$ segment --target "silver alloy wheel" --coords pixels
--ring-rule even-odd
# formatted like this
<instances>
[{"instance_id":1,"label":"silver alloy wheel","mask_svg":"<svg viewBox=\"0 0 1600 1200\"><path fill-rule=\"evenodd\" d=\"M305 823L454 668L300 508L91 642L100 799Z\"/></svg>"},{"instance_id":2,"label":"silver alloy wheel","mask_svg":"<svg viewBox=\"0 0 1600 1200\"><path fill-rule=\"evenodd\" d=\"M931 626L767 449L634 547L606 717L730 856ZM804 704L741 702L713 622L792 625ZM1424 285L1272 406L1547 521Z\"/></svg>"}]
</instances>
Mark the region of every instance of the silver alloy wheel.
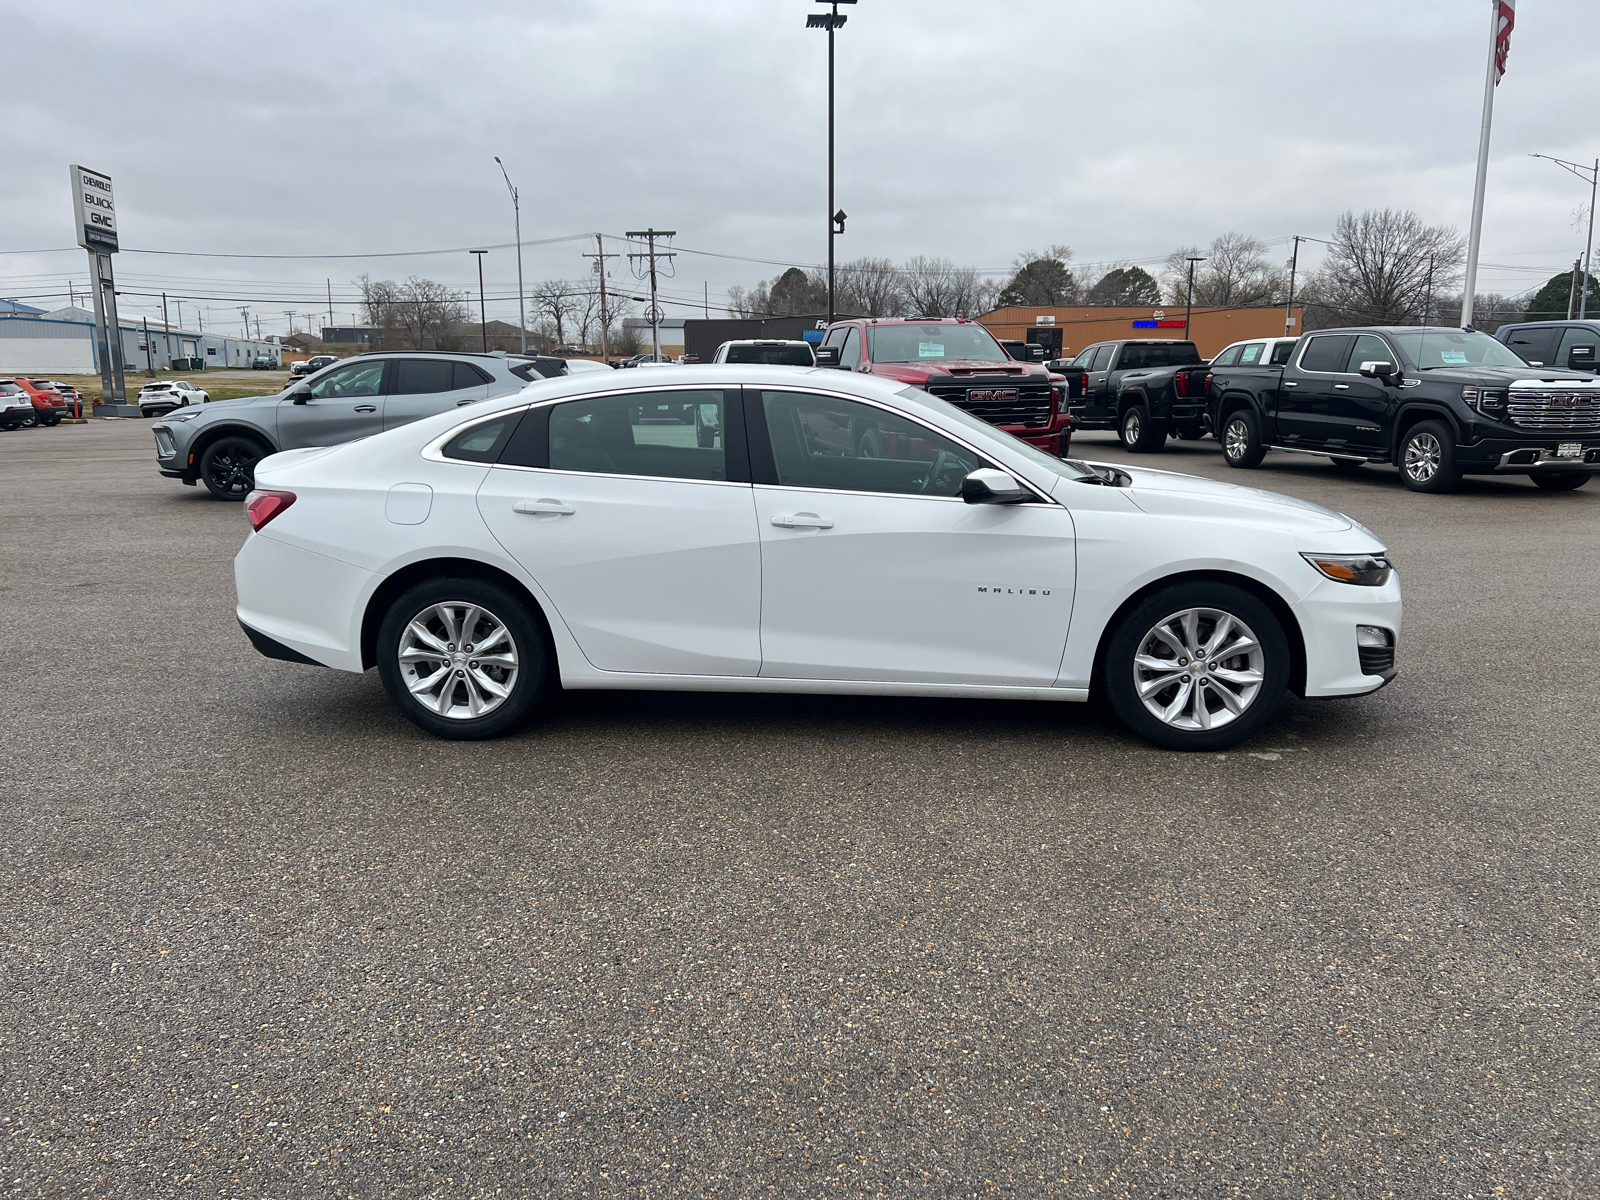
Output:
<instances>
[{"instance_id":1,"label":"silver alloy wheel","mask_svg":"<svg viewBox=\"0 0 1600 1200\"><path fill-rule=\"evenodd\" d=\"M1249 429L1242 419L1233 419L1226 427L1224 437L1225 456L1232 460L1241 459L1249 450Z\"/></svg>"},{"instance_id":2,"label":"silver alloy wheel","mask_svg":"<svg viewBox=\"0 0 1600 1200\"><path fill-rule=\"evenodd\" d=\"M1409 439L1406 443L1403 460L1403 468L1409 478L1418 483L1427 483L1438 473L1442 462L1442 447L1436 436L1430 432L1424 431Z\"/></svg>"},{"instance_id":3,"label":"silver alloy wheel","mask_svg":"<svg viewBox=\"0 0 1600 1200\"><path fill-rule=\"evenodd\" d=\"M1133 660L1134 689L1147 710L1165 725L1182 730L1211 730L1228 724L1243 715L1254 701L1264 681L1265 655L1258 638L1243 621L1221 609L1192 607L1169 615L1149 630L1140 641Z\"/></svg>"},{"instance_id":4,"label":"silver alloy wheel","mask_svg":"<svg viewBox=\"0 0 1600 1200\"><path fill-rule=\"evenodd\" d=\"M1131 447L1139 441L1142 431L1142 423L1137 409L1131 409L1125 414L1122 425L1122 437L1125 444Z\"/></svg>"},{"instance_id":5,"label":"silver alloy wheel","mask_svg":"<svg viewBox=\"0 0 1600 1200\"><path fill-rule=\"evenodd\" d=\"M397 654L402 681L413 698L430 712L450 719L467 720L483 717L499 708L512 693L519 667L516 644L504 622L484 607L465 601L447 601L434 604L413 616L401 633Z\"/></svg>"}]
</instances>

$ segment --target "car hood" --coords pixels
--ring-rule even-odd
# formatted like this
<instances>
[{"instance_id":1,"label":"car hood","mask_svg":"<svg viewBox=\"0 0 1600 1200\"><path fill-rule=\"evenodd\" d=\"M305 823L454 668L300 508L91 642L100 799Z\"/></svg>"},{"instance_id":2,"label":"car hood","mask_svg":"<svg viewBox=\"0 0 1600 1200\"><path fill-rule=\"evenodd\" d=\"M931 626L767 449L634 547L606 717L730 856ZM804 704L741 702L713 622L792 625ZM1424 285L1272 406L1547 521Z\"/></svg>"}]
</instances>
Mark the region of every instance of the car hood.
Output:
<instances>
[{"instance_id":1,"label":"car hood","mask_svg":"<svg viewBox=\"0 0 1600 1200\"><path fill-rule=\"evenodd\" d=\"M1425 371L1412 372L1412 376L1431 383L1457 383L1468 386L1481 386L1485 384L1507 386L1517 381L1534 379L1551 382L1594 382L1597 377L1595 373L1539 366L1509 367L1482 367L1462 366L1433 368Z\"/></svg>"},{"instance_id":2,"label":"car hood","mask_svg":"<svg viewBox=\"0 0 1600 1200\"><path fill-rule=\"evenodd\" d=\"M1019 380L1031 378L1037 380L1049 376L1042 364L1011 360L996 361L980 360L952 360L932 362L874 364L871 374L896 379L915 385L937 379L951 378L954 371L981 373L995 373L1002 372Z\"/></svg>"},{"instance_id":3,"label":"car hood","mask_svg":"<svg viewBox=\"0 0 1600 1200\"><path fill-rule=\"evenodd\" d=\"M1116 464L1115 468L1133 479L1126 493L1137 507L1152 514L1198 517L1267 525L1297 534L1337 533L1352 529L1356 524L1344 515L1303 500L1254 488L1173 472Z\"/></svg>"}]
</instances>

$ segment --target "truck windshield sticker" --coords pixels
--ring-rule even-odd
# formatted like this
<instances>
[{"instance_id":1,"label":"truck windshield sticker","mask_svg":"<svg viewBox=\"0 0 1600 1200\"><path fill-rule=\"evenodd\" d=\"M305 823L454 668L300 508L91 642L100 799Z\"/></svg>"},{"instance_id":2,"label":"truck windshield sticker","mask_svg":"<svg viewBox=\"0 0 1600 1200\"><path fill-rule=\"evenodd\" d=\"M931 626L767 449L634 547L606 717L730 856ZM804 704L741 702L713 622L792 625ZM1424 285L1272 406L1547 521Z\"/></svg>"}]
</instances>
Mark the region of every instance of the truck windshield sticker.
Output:
<instances>
[{"instance_id":1,"label":"truck windshield sticker","mask_svg":"<svg viewBox=\"0 0 1600 1200\"><path fill-rule=\"evenodd\" d=\"M1454 350L1442 350L1440 353L1440 358L1443 363L1454 365L1463 365L1467 363L1467 356L1464 351Z\"/></svg>"},{"instance_id":2,"label":"truck windshield sticker","mask_svg":"<svg viewBox=\"0 0 1600 1200\"><path fill-rule=\"evenodd\" d=\"M919 358L941 358L945 356L945 348L942 342L919 342Z\"/></svg>"}]
</instances>

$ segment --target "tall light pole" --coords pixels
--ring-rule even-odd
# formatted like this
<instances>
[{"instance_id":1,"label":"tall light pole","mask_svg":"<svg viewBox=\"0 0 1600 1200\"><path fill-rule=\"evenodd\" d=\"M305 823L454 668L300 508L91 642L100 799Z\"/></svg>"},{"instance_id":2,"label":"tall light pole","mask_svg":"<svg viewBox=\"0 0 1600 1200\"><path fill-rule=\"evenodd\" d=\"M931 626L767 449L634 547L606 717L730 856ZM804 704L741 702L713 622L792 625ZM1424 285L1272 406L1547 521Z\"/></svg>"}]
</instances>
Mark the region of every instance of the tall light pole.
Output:
<instances>
[{"instance_id":1,"label":"tall light pole","mask_svg":"<svg viewBox=\"0 0 1600 1200\"><path fill-rule=\"evenodd\" d=\"M828 321L831 326L835 317L835 237L843 232L845 216L842 210L835 212L835 169L834 32L845 24L847 17L838 13L839 4L855 4L858 0L815 0L832 6L829 13L807 15L806 27L825 29L828 36L828 199L827 203L828 243L827 294Z\"/></svg>"},{"instance_id":2,"label":"tall light pole","mask_svg":"<svg viewBox=\"0 0 1600 1200\"><path fill-rule=\"evenodd\" d=\"M480 282L480 325L483 352L487 353L486 308L485 309L483 274L483 256L488 252L484 250L471 250L470 253L477 256L478 270Z\"/></svg>"},{"instance_id":3,"label":"tall light pole","mask_svg":"<svg viewBox=\"0 0 1600 1200\"><path fill-rule=\"evenodd\" d=\"M1592 259L1595 207L1597 188L1600 188L1600 159L1596 160L1592 167L1571 162L1543 154L1534 154L1530 156L1548 159L1591 184L1591 203L1589 212L1586 250L1583 263L1583 278L1578 307L1578 319L1586 319L1586 305Z\"/></svg>"},{"instance_id":4,"label":"tall light pole","mask_svg":"<svg viewBox=\"0 0 1600 1200\"><path fill-rule=\"evenodd\" d=\"M1293 250L1291 260L1291 269L1285 315L1285 336L1290 334L1294 319L1292 314L1294 294L1296 280L1298 253L1298 244L1303 238L1299 235L1293 235Z\"/></svg>"},{"instance_id":5,"label":"tall light pole","mask_svg":"<svg viewBox=\"0 0 1600 1200\"><path fill-rule=\"evenodd\" d=\"M515 234L517 246L517 260L519 292L519 330L521 341L521 354L527 355L522 260L521 254L519 192L512 184L499 156L495 156L495 162L500 166L513 202Z\"/></svg>"},{"instance_id":6,"label":"tall light pole","mask_svg":"<svg viewBox=\"0 0 1600 1200\"><path fill-rule=\"evenodd\" d=\"M1193 341L1193 332L1191 326L1192 300L1194 284L1194 276L1196 264L1208 260L1202 256L1190 256L1185 260L1189 263L1185 325L1185 335L1187 340Z\"/></svg>"}]
</instances>

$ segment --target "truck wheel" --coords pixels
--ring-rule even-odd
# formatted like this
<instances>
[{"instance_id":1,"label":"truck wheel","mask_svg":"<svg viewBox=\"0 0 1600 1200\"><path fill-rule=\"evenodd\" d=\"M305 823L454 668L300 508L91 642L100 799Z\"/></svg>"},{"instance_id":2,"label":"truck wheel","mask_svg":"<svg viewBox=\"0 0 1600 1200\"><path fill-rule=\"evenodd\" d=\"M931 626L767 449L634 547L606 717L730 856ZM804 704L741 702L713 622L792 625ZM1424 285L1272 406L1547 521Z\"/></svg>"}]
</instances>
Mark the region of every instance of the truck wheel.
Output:
<instances>
[{"instance_id":1,"label":"truck wheel","mask_svg":"<svg viewBox=\"0 0 1600 1200\"><path fill-rule=\"evenodd\" d=\"M1536 486L1544 490L1557 491L1575 490L1584 486L1592 476L1592 472L1574 471L1531 473L1531 479Z\"/></svg>"},{"instance_id":2,"label":"truck wheel","mask_svg":"<svg viewBox=\"0 0 1600 1200\"><path fill-rule=\"evenodd\" d=\"M1423 421L1408 430L1401 442L1399 458L1403 483L1414 492L1441 493L1453 491L1460 481L1462 472L1455 458L1454 438L1451 429L1443 421Z\"/></svg>"},{"instance_id":3,"label":"truck wheel","mask_svg":"<svg viewBox=\"0 0 1600 1200\"><path fill-rule=\"evenodd\" d=\"M1265 453L1265 448L1260 437L1258 423L1254 413L1247 409L1241 409L1230 414L1225 420L1221 439L1226 463L1233 468L1253 468L1261 462Z\"/></svg>"},{"instance_id":4,"label":"truck wheel","mask_svg":"<svg viewBox=\"0 0 1600 1200\"><path fill-rule=\"evenodd\" d=\"M1153 453L1163 448L1167 435L1164 424L1151 419L1144 405L1133 405L1124 412L1119 423L1119 431L1122 443L1132 453Z\"/></svg>"}]
</instances>

